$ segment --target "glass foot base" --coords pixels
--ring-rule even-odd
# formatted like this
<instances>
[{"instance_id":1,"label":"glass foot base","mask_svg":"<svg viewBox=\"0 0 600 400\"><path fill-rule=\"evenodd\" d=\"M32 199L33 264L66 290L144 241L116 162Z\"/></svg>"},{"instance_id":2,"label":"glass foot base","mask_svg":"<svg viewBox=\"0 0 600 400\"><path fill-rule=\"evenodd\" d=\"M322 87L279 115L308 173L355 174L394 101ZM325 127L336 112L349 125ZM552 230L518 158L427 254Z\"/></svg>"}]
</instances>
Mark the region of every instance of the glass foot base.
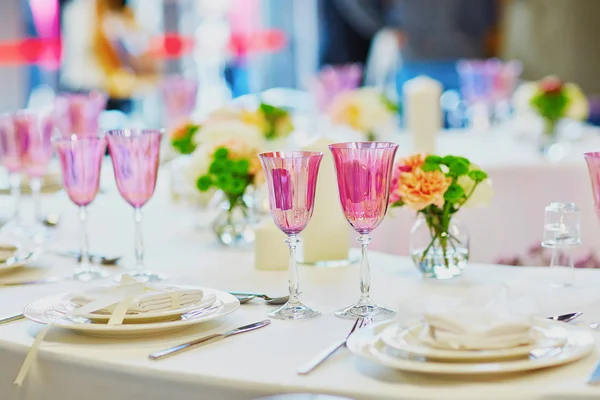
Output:
<instances>
[{"instance_id":1,"label":"glass foot base","mask_svg":"<svg viewBox=\"0 0 600 400\"><path fill-rule=\"evenodd\" d=\"M370 299L366 301L362 300L351 306L337 310L334 314L338 317L346 319L369 318L376 320L382 320L392 318L396 313L396 311L376 304Z\"/></svg>"},{"instance_id":2,"label":"glass foot base","mask_svg":"<svg viewBox=\"0 0 600 400\"><path fill-rule=\"evenodd\" d=\"M133 272L133 271L126 274L131 276L135 279L141 282L151 282L160 281L166 279L166 276L161 274L153 273L149 271L137 271ZM121 281L121 276L117 277L117 281Z\"/></svg>"},{"instance_id":3,"label":"glass foot base","mask_svg":"<svg viewBox=\"0 0 600 400\"><path fill-rule=\"evenodd\" d=\"M73 276L72 274L72 279L84 282L106 278L108 275L108 273L98 268L87 269L79 268L75 270Z\"/></svg>"},{"instance_id":4,"label":"glass foot base","mask_svg":"<svg viewBox=\"0 0 600 400\"><path fill-rule=\"evenodd\" d=\"M322 314L318 311L310 308L306 306L300 302L289 302L284 305L276 310L269 313L268 316L272 318L284 320L292 320L313 318Z\"/></svg>"}]
</instances>

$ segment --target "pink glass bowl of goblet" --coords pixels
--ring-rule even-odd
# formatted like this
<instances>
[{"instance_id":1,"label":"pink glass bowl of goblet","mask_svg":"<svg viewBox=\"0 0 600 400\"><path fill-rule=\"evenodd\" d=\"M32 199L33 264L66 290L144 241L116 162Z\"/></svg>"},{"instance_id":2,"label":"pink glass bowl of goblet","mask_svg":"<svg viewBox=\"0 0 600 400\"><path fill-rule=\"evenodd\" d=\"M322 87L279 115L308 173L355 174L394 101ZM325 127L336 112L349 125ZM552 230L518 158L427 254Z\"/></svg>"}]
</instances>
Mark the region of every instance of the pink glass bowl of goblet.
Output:
<instances>
[{"instance_id":1,"label":"pink glass bowl of goblet","mask_svg":"<svg viewBox=\"0 0 600 400\"><path fill-rule=\"evenodd\" d=\"M40 178L45 174L53 153L52 138L54 131L54 122L51 114L44 111L37 111L24 110L16 112L13 118L15 133L20 145L20 158L22 170L31 178Z\"/></svg>"},{"instance_id":2,"label":"pink glass bowl of goblet","mask_svg":"<svg viewBox=\"0 0 600 400\"><path fill-rule=\"evenodd\" d=\"M351 142L330 145L336 168L340 200L343 211L350 225L360 234L369 233L381 223L387 211L391 180L393 162L398 145L394 143L382 142Z\"/></svg>"},{"instance_id":3,"label":"pink glass bowl of goblet","mask_svg":"<svg viewBox=\"0 0 600 400\"><path fill-rule=\"evenodd\" d=\"M107 96L98 92L93 91L88 94L81 94L77 93L69 94L59 94L55 100L55 111L56 125L62 136L68 136L72 134L97 136L99 128L99 120L100 116L105 109L107 101Z\"/></svg>"},{"instance_id":4,"label":"pink glass bowl of goblet","mask_svg":"<svg viewBox=\"0 0 600 400\"><path fill-rule=\"evenodd\" d=\"M265 172L267 184L269 188L269 198L270 210L275 223L283 232L289 235L299 234L309 222L313 212L316 182L318 170L323 154L319 152L274 152L259 154Z\"/></svg>"},{"instance_id":5,"label":"pink glass bowl of goblet","mask_svg":"<svg viewBox=\"0 0 600 400\"><path fill-rule=\"evenodd\" d=\"M154 192L158 173L160 145L163 134L162 130L144 129L126 129L124 130L112 130L107 132L108 147L113 163L115 177L119 192L126 201L135 208L140 208L151 198Z\"/></svg>"},{"instance_id":6,"label":"pink glass bowl of goblet","mask_svg":"<svg viewBox=\"0 0 600 400\"><path fill-rule=\"evenodd\" d=\"M56 148L61 168L63 181L63 186L72 202L79 206L87 206L94 200L98 192L99 188L101 164L106 150L106 139L102 137L88 136L74 136L67 138L56 138L53 140Z\"/></svg>"}]
</instances>

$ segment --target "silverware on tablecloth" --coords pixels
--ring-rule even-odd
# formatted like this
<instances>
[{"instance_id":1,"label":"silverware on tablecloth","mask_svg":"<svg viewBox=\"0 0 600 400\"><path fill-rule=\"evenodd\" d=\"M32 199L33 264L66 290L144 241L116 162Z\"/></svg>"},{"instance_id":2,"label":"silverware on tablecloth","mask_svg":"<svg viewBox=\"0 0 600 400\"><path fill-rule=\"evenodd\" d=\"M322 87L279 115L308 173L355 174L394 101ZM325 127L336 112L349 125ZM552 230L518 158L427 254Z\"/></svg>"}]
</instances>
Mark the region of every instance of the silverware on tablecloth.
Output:
<instances>
[{"instance_id":1,"label":"silverware on tablecloth","mask_svg":"<svg viewBox=\"0 0 600 400\"><path fill-rule=\"evenodd\" d=\"M111 257L99 254L93 254L89 254L91 263L109 266L115 265L123 258L119 256L115 257ZM62 257L74 258L79 260L81 256L79 251L59 251L53 250L52 253Z\"/></svg>"},{"instance_id":2,"label":"silverware on tablecloth","mask_svg":"<svg viewBox=\"0 0 600 400\"><path fill-rule=\"evenodd\" d=\"M595 367L592 373L587 382L587 384L592 385L596 385L600 384L600 361Z\"/></svg>"},{"instance_id":3,"label":"silverware on tablecloth","mask_svg":"<svg viewBox=\"0 0 600 400\"><path fill-rule=\"evenodd\" d=\"M14 286L29 285L40 284L55 283L59 281L61 279L58 277L48 277L50 278L46 278L24 281L2 282L0 282L0 287L9 286Z\"/></svg>"},{"instance_id":4,"label":"silverware on tablecloth","mask_svg":"<svg viewBox=\"0 0 600 400\"><path fill-rule=\"evenodd\" d=\"M178 353L198 346L203 344L210 343L238 334L261 328L270 324L272 321L267 319L262 321L240 327L223 333L210 335L162 350L149 354L149 358L153 360L158 360L167 356L173 355Z\"/></svg>"},{"instance_id":5,"label":"silverware on tablecloth","mask_svg":"<svg viewBox=\"0 0 600 400\"><path fill-rule=\"evenodd\" d=\"M575 312L573 313L563 314L555 316L547 317L547 319L553 320L561 322L568 322L572 321L577 318L583 314L582 312Z\"/></svg>"},{"instance_id":6,"label":"silverware on tablecloth","mask_svg":"<svg viewBox=\"0 0 600 400\"><path fill-rule=\"evenodd\" d=\"M358 329L368 326L372 321L368 318L358 318L346 338L340 341L334 343L320 353L314 358L307 363L301 366L296 372L301 375L305 375L309 373L319 366L339 349L346 346L347 341L350 336Z\"/></svg>"},{"instance_id":7,"label":"silverware on tablecloth","mask_svg":"<svg viewBox=\"0 0 600 400\"><path fill-rule=\"evenodd\" d=\"M274 305L280 305L284 304L289 300L289 296L275 297L271 297L267 295L262 293L242 292L228 292L238 298L242 304L247 302L255 298L262 298L267 304Z\"/></svg>"},{"instance_id":8,"label":"silverware on tablecloth","mask_svg":"<svg viewBox=\"0 0 600 400\"><path fill-rule=\"evenodd\" d=\"M11 266L16 264L20 264L30 259L34 254L34 252L27 252L27 253L19 255L14 255L6 259L2 264L6 266Z\"/></svg>"},{"instance_id":9,"label":"silverware on tablecloth","mask_svg":"<svg viewBox=\"0 0 600 400\"><path fill-rule=\"evenodd\" d=\"M0 325L2 324L9 323L15 321L20 320L25 318L23 314L22 313L18 313L16 314L10 315L5 317L1 317L0 320Z\"/></svg>"}]
</instances>

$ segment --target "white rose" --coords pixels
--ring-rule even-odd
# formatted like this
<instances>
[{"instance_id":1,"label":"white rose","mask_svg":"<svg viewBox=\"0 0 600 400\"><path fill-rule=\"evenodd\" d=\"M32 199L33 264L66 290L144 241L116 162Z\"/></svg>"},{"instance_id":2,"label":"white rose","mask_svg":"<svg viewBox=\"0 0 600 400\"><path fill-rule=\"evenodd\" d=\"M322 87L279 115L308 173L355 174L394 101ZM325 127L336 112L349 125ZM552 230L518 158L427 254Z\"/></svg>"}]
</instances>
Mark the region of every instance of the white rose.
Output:
<instances>
[{"instance_id":1,"label":"white rose","mask_svg":"<svg viewBox=\"0 0 600 400\"><path fill-rule=\"evenodd\" d=\"M185 176L186 180L192 188L196 188L196 183L198 178L208 173L209 168L211 163L211 154L207 152L207 148L202 146L198 146L195 150L190 156L189 162L186 168L183 172Z\"/></svg>"},{"instance_id":2,"label":"white rose","mask_svg":"<svg viewBox=\"0 0 600 400\"><path fill-rule=\"evenodd\" d=\"M204 124L194 137L195 143L200 146L215 149L224 143L233 140L238 141L242 140L247 143L249 147L257 148L258 149L263 147L264 139L262 133L258 127L254 125L248 124L238 120L224 120Z\"/></svg>"},{"instance_id":3,"label":"white rose","mask_svg":"<svg viewBox=\"0 0 600 400\"><path fill-rule=\"evenodd\" d=\"M382 95L378 90L371 88L365 88L357 91L357 103L361 111L360 115L361 125L364 126L366 131L375 132L381 128L389 126L392 121L393 114L382 100Z\"/></svg>"},{"instance_id":4,"label":"white rose","mask_svg":"<svg viewBox=\"0 0 600 400\"><path fill-rule=\"evenodd\" d=\"M488 178L478 184L474 191L463 206L466 207L479 207L488 205L491 202L494 192L491 179ZM462 187L467 196L469 195L475 185L475 181L466 175L458 177L457 184Z\"/></svg>"},{"instance_id":5,"label":"white rose","mask_svg":"<svg viewBox=\"0 0 600 400\"><path fill-rule=\"evenodd\" d=\"M569 105L566 112L566 117L576 120L584 120L588 118L589 112L589 104L585 95L577 85L571 83L567 83L565 87L566 94L569 99Z\"/></svg>"},{"instance_id":6,"label":"white rose","mask_svg":"<svg viewBox=\"0 0 600 400\"><path fill-rule=\"evenodd\" d=\"M538 89L537 83L533 82L526 82L518 86L518 87L514 92L512 100L513 106L515 110L515 113L519 115L530 114L534 112L532 107L530 103L533 96L534 96Z\"/></svg>"}]
</instances>

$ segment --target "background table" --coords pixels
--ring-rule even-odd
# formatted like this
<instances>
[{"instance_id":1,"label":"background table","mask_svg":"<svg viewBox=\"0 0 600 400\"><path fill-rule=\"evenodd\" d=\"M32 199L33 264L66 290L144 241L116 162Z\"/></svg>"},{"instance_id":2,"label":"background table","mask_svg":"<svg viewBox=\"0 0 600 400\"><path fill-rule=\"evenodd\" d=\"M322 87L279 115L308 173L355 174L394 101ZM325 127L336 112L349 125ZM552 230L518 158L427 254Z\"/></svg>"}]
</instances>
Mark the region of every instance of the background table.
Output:
<instances>
[{"instance_id":1,"label":"background table","mask_svg":"<svg viewBox=\"0 0 600 400\"><path fill-rule=\"evenodd\" d=\"M303 321L274 321L269 327L222 341L158 362L150 361L146 354L191 338L261 320L271 308L258 301L245 305L228 317L175 334L137 339L104 339L81 336L67 331L53 330L42 346L38 364L20 390L12 382L39 327L25 320L0 326L0 396L1 400L142 399L146 400L221 399L251 399L271 394L291 392L311 392L333 394L359 399L550 399L599 398L600 388L586 387L585 382L598 357L597 352L574 364L537 372L476 378L433 376L403 373L379 367L342 351L309 376L301 377L295 373L296 368L334 341L346 336L353 322L334 318L333 311L356 300L359 294L358 269L354 267L334 269L301 268L301 298L325 314L319 318ZM409 318L436 295L463 296L474 290L499 290L500 285L509 284L514 295L526 295L536 299L543 315L583 310L582 322L600 320L600 270L578 270L578 288L550 288L554 272L546 268L523 268L470 264L460 279L444 282L422 280L409 259L376 253L372 257L373 276L372 289L374 298L383 304L397 308L401 318ZM166 175L162 173L157 192L145 210L144 228L148 267L168 273L173 282L183 282L230 290L263 291L277 296L287 291L287 272L262 272L254 269L251 252L243 250L224 250L216 245L211 235L191 228L189 210L170 205ZM125 265L133 265L133 213L112 186L94 205L90 211L91 245L93 251L109 251L126 255ZM63 291L80 290L88 285L65 280L58 284L16 287L0 287L0 316L19 311L27 302ZM46 208L63 211L63 218L51 246L77 244L76 208L59 194L46 201ZM47 256L43 261L64 272L74 267L72 261ZM104 175L104 180L112 180L109 169Z\"/></svg>"}]
</instances>

